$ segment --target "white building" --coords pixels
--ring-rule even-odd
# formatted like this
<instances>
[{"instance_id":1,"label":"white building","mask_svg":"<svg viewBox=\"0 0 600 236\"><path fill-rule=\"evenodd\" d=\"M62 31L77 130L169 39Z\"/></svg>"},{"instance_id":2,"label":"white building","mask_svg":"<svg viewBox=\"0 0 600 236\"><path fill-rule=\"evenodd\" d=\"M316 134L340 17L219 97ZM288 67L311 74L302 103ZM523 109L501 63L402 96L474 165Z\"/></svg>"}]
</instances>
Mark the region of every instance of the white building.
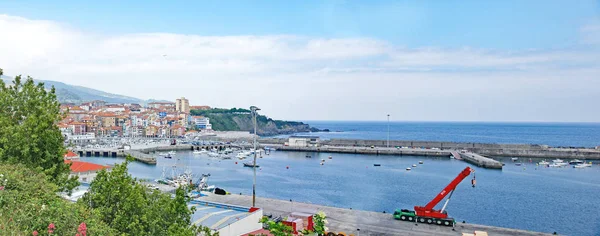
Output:
<instances>
[{"instance_id":1,"label":"white building","mask_svg":"<svg viewBox=\"0 0 600 236\"><path fill-rule=\"evenodd\" d=\"M95 138L95 133L91 132L88 132L90 133L79 135L75 135L68 133L62 133L68 143L86 143L95 141L96 137Z\"/></svg>"},{"instance_id":2,"label":"white building","mask_svg":"<svg viewBox=\"0 0 600 236\"><path fill-rule=\"evenodd\" d=\"M192 120L192 124L193 124L199 129L203 129L210 130L212 129L212 125L210 123L210 119L206 117L200 116L193 116L191 120Z\"/></svg>"},{"instance_id":3,"label":"white building","mask_svg":"<svg viewBox=\"0 0 600 236\"><path fill-rule=\"evenodd\" d=\"M319 146L320 138L316 136L290 136L288 140L287 145L293 147L315 147Z\"/></svg>"}]
</instances>

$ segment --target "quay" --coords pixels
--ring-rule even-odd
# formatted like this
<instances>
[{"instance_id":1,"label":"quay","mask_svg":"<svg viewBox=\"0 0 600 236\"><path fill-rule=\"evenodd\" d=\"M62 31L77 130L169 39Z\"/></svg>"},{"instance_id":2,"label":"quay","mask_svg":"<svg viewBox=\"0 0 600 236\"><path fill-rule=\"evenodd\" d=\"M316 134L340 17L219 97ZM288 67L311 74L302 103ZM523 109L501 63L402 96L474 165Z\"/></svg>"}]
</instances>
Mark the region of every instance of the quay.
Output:
<instances>
[{"instance_id":1,"label":"quay","mask_svg":"<svg viewBox=\"0 0 600 236\"><path fill-rule=\"evenodd\" d=\"M135 160L147 164L152 165L156 165L156 158L146 153L141 152L137 150L112 149L111 149L76 149L72 151L77 154L81 157L114 157L112 158L121 157L125 157L130 154Z\"/></svg>"},{"instance_id":2,"label":"quay","mask_svg":"<svg viewBox=\"0 0 600 236\"><path fill-rule=\"evenodd\" d=\"M414 235L419 236L438 235L459 236L465 233L472 234L476 231L484 231L491 235L505 236L522 235L551 235L545 233L514 229L457 222L455 228L443 226L432 225L396 220L393 218L392 213L383 213L331 207L305 203L256 197L256 207L262 208L265 215L282 216L287 216L294 212L301 211L315 213L322 211L326 214L327 218L329 231L338 233L342 232L346 235ZM204 201L208 201L226 204L250 207L252 200L252 196L238 195L220 195L208 194L210 195L200 198Z\"/></svg>"}]
</instances>

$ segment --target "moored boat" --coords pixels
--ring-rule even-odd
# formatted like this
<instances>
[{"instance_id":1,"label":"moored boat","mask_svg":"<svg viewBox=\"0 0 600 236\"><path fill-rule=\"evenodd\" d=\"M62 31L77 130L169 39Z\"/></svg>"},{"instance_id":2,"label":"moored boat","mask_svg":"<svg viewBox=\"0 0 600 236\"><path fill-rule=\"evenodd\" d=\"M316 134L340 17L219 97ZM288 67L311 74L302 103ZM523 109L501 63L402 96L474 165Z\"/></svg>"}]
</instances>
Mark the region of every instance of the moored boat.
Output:
<instances>
[{"instance_id":1,"label":"moored boat","mask_svg":"<svg viewBox=\"0 0 600 236\"><path fill-rule=\"evenodd\" d=\"M545 160L540 161L538 164L541 165L549 165L550 163Z\"/></svg>"},{"instance_id":2,"label":"moored boat","mask_svg":"<svg viewBox=\"0 0 600 236\"><path fill-rule=\"evenodd\" d=\"M580 164L584 164L586 162L576 159L569 161L569 164L574 165Z\"/></svg>"},{"instance_id":3,"label":"moored boat","mask_svg":"<svg viewBox=\"0 0 600 236\"><path fill-rule=\"evenodd\" d=\"M247 167L253 167L255 168L260 167L257 163L257 165L252 164L254 163L247 162L242 164L244 165L242 166Z\"/></svg>"}]
</instances>

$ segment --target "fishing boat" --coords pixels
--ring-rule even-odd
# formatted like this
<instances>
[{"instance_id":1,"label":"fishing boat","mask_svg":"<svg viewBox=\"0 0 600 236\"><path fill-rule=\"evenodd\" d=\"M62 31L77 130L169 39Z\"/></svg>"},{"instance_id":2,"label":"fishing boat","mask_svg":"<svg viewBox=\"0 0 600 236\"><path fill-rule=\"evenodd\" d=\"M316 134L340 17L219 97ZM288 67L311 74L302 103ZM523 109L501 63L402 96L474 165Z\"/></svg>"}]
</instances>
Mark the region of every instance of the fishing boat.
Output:
<instances>
[{"instance_id":1,"label":"fishing boat","mask_svg":"<svg viewBox=\"0 0 600 236\"><path fill-rule=\"evenodd\" d=\"M584 164L586 162L576 159L569 161L569 164L572 165Z\"/></svg>"},{"instance_id":2,"label":"fishing boat","mask_svg":"<svg viewBox=\"0 0 600 236\"><path fill-rule=\"evenodd\" d=\"M214 191L216 187L215 185L211 185L209 186L207 182L208 182L208 178L210 177L210 174L202 174L201 178L198 185L198 190L202 191L206 191L210 192Z\"/></svg>"},{"instance_id":3,"label":"fishing boat","mask_svg":"<svg viewBox=\"0 0 600 236\"><path fill-rule=\"evenodd\" d=\"M250 162L247 162L242 164L244 165L242 166L247 167L252 167L256 168L261 166L258 165L254 165L254 164Z\"/></svg>"},{"instance_id":4,"label":"fishing boat","mask_svg":"<svg viewBox=\"0 0 600 236\"><path fill-rule=\"evenodd\" d=\"M541 165L549 165L550 163L545 160L540 161L538 164Z\"/></svg>"}]
</instances>

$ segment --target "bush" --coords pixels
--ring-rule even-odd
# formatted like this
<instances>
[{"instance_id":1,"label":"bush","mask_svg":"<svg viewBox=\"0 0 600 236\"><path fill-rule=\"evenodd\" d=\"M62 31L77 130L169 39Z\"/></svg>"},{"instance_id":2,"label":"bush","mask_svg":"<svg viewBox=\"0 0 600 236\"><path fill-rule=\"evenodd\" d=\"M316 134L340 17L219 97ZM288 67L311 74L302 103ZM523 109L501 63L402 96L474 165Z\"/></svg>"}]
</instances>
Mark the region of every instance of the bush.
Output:
<instances>
[{"instance_id":1,"label":"bush","mask_svg":"<svg viewBox=\"0 0 600 236\"><path fill-rule=\"evenodd\" d=\"M57 195L58 186L47 180L47 176L40 172L21 165L0 164L0 209L0 232L10 232L11 235L31 235L35 230L41 235L48 235L48 228L50 224L54 225L53 235L74 235L78 233L78 229L82 223L85 223L87 235L116 235L116 231L100 220L97 214L82 205L72 203L64 199Z\"/></svg>"}]
</instances>

